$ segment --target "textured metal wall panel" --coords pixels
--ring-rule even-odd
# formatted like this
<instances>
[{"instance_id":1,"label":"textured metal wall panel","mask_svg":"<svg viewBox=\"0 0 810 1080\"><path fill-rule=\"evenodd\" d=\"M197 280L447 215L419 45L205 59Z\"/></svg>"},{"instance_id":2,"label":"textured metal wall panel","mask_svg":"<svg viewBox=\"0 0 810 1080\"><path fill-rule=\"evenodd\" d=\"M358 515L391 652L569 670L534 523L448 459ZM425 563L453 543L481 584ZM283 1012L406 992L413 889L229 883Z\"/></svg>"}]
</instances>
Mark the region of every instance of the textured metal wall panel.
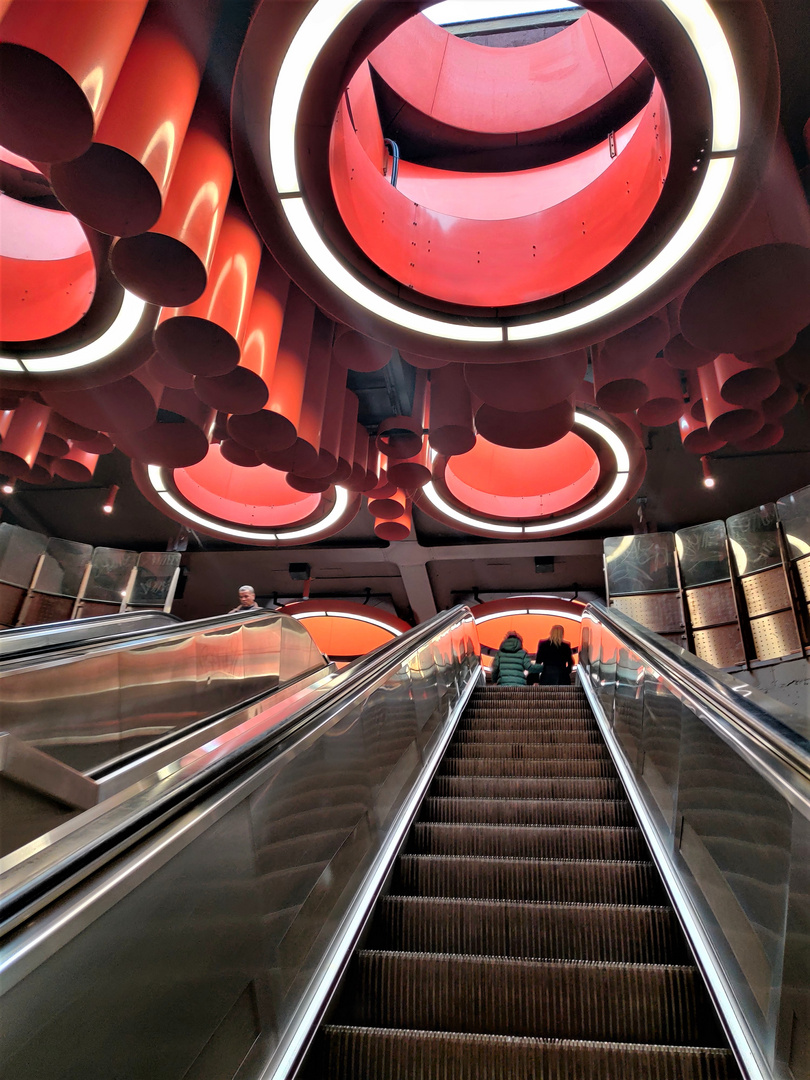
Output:
<instances>
[{"instance_id":1,"label":"textured metal wall panel","mask_svg":"<svg viewBox=\"0 0 810 1080\"><path fill-rule=\"evenodd\" d=\"M791 600L783 568L781 566L741 579L749 615L752 619L760 616L791 607Z\"/></svg>"},{"instance_id":2,"label":"textured metal wall panel","mask_svg":"<svg viewBox=\"0 0 810 1080\"><path fill-rule=\"evenodd\" d=\"M792 609L751 620L751 627L757 659L762 660L778 659L801 651L801 646Z\"/></svg>"},{"instance_id":3,"label":"textured metal wall panel","mask_svg":"<svg viewBox=\"0 0 810 1080\"><path fill-rule=\"evenodd\" d=\"M683 619L679 593L675 593L655 594L615 597L611 598L611 606L654 632L675 632L683 627Z\"/></svg>"},{"instance_id":4,"label":"textured metal wall panel","mask_svg":"<svg viewBox=\"0 0 810 1080\"><path fill-rule=\"evenodd\" d=\"M720 582L715 584L685 590L687 603L692 624L695 629L729 623L738 623L731 582Z\"/></svg>"},{"instance_id":5,"label":"textured metal wall panel","mask_svg":"<svg viewBox=\"0 0 810 1080\"><path fill-rule=\"evenodd\" d=\"M708 663L721 668L732 667L744 663L745 659L744 647L739 626L736 622L732 624L695 631L694 636L695 654Z\"/></svg>"},{"instance_id":6,"label":"textured metal wall panel","mask_svg":"<svg viewBox=\"0 0 810 1080\"><path fill-rule=\"evenodd\" d=\"M810 604L810 556L804 558L796 563L799 579L801 583L805 600Z\"/></svg>"}]
</instances>

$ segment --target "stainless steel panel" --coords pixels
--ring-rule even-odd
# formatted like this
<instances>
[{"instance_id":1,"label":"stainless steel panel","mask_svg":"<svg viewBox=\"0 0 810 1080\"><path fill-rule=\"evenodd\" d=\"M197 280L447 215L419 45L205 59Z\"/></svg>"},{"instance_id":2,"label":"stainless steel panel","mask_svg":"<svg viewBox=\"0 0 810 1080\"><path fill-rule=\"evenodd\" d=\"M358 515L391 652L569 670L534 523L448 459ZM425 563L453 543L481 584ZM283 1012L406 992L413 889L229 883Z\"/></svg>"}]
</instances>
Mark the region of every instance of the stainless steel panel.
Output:
<instances>
[{"instance_id":1,"label":"stainless steel panel","mask_svg":"<svg viewBox=\"0 0 810 1080\"><path fill-rule=\"evenodd\" d=\"M616 674L616 684L613 717L613 724L615 732L633 766L637 765L641 747L644 705L644 685L645 673L644 668L637 654L620 644L617 651Z\"/></svg>"},{"instance_id":2,"label":"stainless steel panel","mask_svg":"<svg viewBox=\"0 0 810 1080\"><path fill-rule=\"evenodd\" d=\"M679 593L659 593L655 594L615 597L611 598L610 606L615 608L643 626L658 633L679 631L683 626L683 614Z\"/></svg>"},{"instance_id":3,"label":"stainless steel panel","mask_svg":"<svg viewBox=\"0 0 810 1080\"><path fill-rule=\"evenodd\" d=\"M675 535L683 587L697 587L729 580L730 572L728 561L727 538L725 521L715 521L681 530Z\"/></svg>"},{"instance_id":4,"label":"stainless steel panel","mask_svg":"<svg viewBox=\"0 0 810 1080\"><path fill-rule=\"evenodd\" d=\"M284 682L295 674L309 669L314 666L321 655L304 625L296 620L287 619L283 622L279 677Z\"/></svg>"},{"instance_id":5,"label":"stainless steel panel","mask_svg":"<svg viewBox=\"0 0 810 1080\"><path fill-rule=\"evenodd\" d=\"M0 522L0 582L24 588L29 586L39 558L46 548L47 539L44 535L4 522Z\"/></svg>"},{"instance_id":6,"label":"stainless steel panel","mask_svg":"<svg viewBox=\"0 0 810 1080\"><path fill-rule=\"evenodd\" d=\"M740 576L781 565L782 560L777 530L776 504L768 503L727 519L726 524L737 572Z\"/></svg>"},{"instance_id":7,"label":"stainless steel panel","mask_svg":"<svg viewBox=\"0 0 810 1080\"><path fill-rule=\"evenodd\" d=\"M757 659L762 660L779 659L802 651L793 609L751 620L751 627Z\"/></svg>"},{"instance_id":8,"label":"stainless steel panel","mask_svg":"<svg viewBox=\"0 0 810 1080\"><path fill-rule=\"evenodd\" d=\"M695 653L702 659L718 668L734 667L745 662L745 652L739 624L735 623L725 626L719 626L708 629L695 631L694 636Z\"/></svg>"},{"instance_id":9,"label":"stainless steel panel","mask_svg":"<svg viewBox=\"0 0 810 1080\"><path fill-rule=\"evenodd\" d=\"M268 753L249 772L222 787L65 898L47 926L28 927L0 953L7 975L2 1004L5 1039L4 1080L37 1080L54 1077L81 1080L182 1080L229 1076L246 1053L245 1075L260 1075L347 916L351 902L411 794L439 740L452 732L460 702L479 678L479 653L474 623L468 610L457 625L443 625L441 647L428 640L395 666L366 676L363 688L344 673L321 689L323 714ZM185 783L183 768L199 768L199 753L165 772L164 784ZM29 930L37 943L25 948Z\"/></svg>"},{"instance_id":10,"label":"stainless steel panel","mask_svg":"<svg viewBox=\"0 0 810 1080\"><path fill-rule=\"evenodd\" d=\"M686 599L692 625L695 630L705 627L737 622L737 616L732 585L730 581L726 581L686 590Z\"/></svg>"},{"instance_id":11,"label":"stainless steel panel","mask_svg":"<svg viewBox=\"0 0 810 1080\"><path fill-rule=\"evenodd\" d=\"M616 596L669 591L678 588L675 553L674 534L666 532L608 538L604 540L604 550L608 589L611 599Z\"/></svg>"},{"instance_id":12,"label":"stainless steel panel","mask_svg":"<svg viewBox=\"0 0 810 1080\"><path fill-rule=\"evenodd\" d=\"M114 548L96 547L92 553L90 574L85 587L84 596L90 600L121 604L126 592L131 572L136 565L138 557L137 552Z\"/></svg>"},{"instance_id":13,"label":"stainless steel panel","mask_svg":"<svg viewBox=\"0 0 810 1080\"><path fill-rule=\"evenodd\" d=\"M791 558L798 558L808 553L810 549L810 486L807 486L777 501L777 513L783 527Z\"/></svg>"},{"instance_id":14,"label":"stainless steel panel","mask_svg":"<svg viewBox=\"0 0 810 1080\"><path fill-rule=\"evenodd\" d=\"M784 571L781 566L742 579L742 585L749 617L753 618L793 606L791 600Z\"/></svg>"},{"instance_id":15,"label":"stainless steel panel","mask_svg":"<svg viewBox=\"0 0 810 1080\"><path fill-rule=\"evenodd\" d=\"M90 545L55 538L51 538L47 543L44 562L35 584L36 592L76 598L86 566L91 560L93 549Z\"/></svg>"},{"instance_id":16,"label":"stainless steel panel","mask_svg":"<svg viewBox=\"0 0 810 1080\"><path fill-rule=\"evenodd\" d=\"M138 558L138 567L134 586L129 603L134 606L149 606L162 607L166 601L175 571L180 564L182 556L180 552L142 552Z\"/></svg>"},{"instance_id":17,"label":"stainless steel panel","mask_svg":"<svg viewBox=\"0 0 810 1080\"><path fill-rule=\"evenodd\" d=\"M116 753L107 755L107 761L169 732L180 729L213 712L216 708L207 709L208 702L200 691L200 684L207 676L206 668L200 666L200 653L198 635L173 633L170 637L117 652L119 682L116 709L119 733L119 742ZM219 703L213 694L210 704Z\"/></svg>"}]
</instances>

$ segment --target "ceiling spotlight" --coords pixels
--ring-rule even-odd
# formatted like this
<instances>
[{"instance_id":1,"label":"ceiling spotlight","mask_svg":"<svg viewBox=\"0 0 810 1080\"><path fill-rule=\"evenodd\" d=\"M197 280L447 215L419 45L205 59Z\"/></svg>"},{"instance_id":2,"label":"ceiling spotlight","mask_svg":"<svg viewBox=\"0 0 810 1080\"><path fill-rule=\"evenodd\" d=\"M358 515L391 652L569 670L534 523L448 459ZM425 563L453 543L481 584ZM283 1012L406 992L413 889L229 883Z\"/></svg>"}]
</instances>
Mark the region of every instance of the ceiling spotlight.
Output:
<instances>
[{"instance_id":1,"label":"ceiling spotlight","mask_svg":"<svg viewBox=\"0 0 810 1080\"><path fill-rule=\"evenodd\" d=\"M3 494L9 495L14 493L16 484L15 480L13 478L9 478L4 480L0 489Z\"/></svg>"},{"instance_id":2,"label":"ceiling spotlight","mask_svg":"<svg viewBox=\"0 0 810 1080\"><path fill-rule=\"evenodd\" d=\"M107 493L103 504L102 509L105 514L111 514L114 508L115 502L119 489L118 485L112 484Z\"/></svg>"},{"instance_id":3,"label":"ceiling spotlight","mask_svg":"<svg viewBox=\"0 0 810 1080\"><path fill-rule=\"evenodd\" d=\"M710 489L715 487L716 481L711 471L709 459L706 455L700 457L703 471L703 483L705 487Z\"/></svg>"}]
</instances>

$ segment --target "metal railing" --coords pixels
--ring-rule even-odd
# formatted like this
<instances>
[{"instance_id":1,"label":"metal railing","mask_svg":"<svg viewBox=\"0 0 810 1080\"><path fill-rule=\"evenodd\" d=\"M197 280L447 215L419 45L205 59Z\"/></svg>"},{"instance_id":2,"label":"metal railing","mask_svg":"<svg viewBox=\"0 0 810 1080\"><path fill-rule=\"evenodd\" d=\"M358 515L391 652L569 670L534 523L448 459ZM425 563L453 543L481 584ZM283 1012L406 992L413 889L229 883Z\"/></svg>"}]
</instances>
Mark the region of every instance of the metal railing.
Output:
<instances>
[{"instance_id":1,"label":"metal railing","mask_svg":"<svg viewBox=\"0 0 810 1080\"><path fill-rule=\"evenodd\" d=\"M111 1076L174 1080L232 1076L270 1078L290 1075L349 955L469 695L482 676L474 618L467 608L456 608L405 634L283 704L257 704L234 715L229 731L57 831L45 851L29 850L24 861L0 868L0 969L3 984L4 1080L68 1075L107 1080Z\"/></svg>"},{"instance_id":2,"label":"metal railing","mask_svg":"<svg viewBox=\"0 0 810 1080\"><path fill-rule=\"evenodd\" d=\"M810 971L807 947L810 904L810 721L719 671L616 612L594 602L583 615L579 675L718 1008L746 1077L790 1080L810 1074Z\"/></svg>"}]
</instances>

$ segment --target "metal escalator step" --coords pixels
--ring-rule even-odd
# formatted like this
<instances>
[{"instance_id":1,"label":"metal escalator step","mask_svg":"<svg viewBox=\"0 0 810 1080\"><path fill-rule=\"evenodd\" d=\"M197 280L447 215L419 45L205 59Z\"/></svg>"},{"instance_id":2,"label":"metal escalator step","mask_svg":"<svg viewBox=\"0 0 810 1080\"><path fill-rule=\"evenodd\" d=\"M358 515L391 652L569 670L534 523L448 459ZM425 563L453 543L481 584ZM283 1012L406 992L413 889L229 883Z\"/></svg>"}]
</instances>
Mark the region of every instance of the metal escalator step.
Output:
<instances>
[{"instance_id":1,"label":"metal escalator step","mask_svg":"<svg viewBox=\"0 0 810 1080\"><path fill-rule=\"evenodd\" d=\"M428 797L423 802L420 811L420 820L427 821L479 824L512 824L594 826L630 826L636 822L628 803L624 800L590 800L479 798L446 798Z\"/></svg>"},{"instance_id":2,"label":"metal escalator step","mask_svg":"<svg viewBox=\"0 0 810 1080\"><path fill-rule=\"evenodd\" d=\"M584 961L544 961L441 954L359 950L354 960L354 992L347 1001L345 1021L367 1025L526 1036L687 1045L722 1046L720 1031L712 1021L710 1000L694 966L616 964Z\"/></svg>"},{"instance_id":3,"label":"metal escalator step","mask_svg":"<svg viewBox=\"0 0 810 1080\"><path fill-rule=\"evenodd\" d=\"M590 744L603 742L598 731L572 730L568 728L537 727L531 728L506 730L490 727L477 727L473 729L460 729L455 735L454 742L463 744L483 742L494 743L513 743L519 740L536 744L548 744L569 743Z\"/></svg>"},{"instance_id":4,"label":"metal escalator step","mask_svg":"<svg viewBox=\"0 0 810 1080\"><path fill-rule=\"evenodd\" d=\"M664 890L653 864L640 862L602 862L578 860L555 860L417 855L403 855L399 860L393 888L395 892L414 895L580 903L662 905L666 903Z\"/></svg>"},{"instance_id":5,"label":"metal escalator step","mask_svg":"<svg viewBox=\"0 0 810 1080\"><path fill-rule=\"evenodd\" d=\"M740 1075L730 1051L707 1048L543 1039L339 1025L324 1027L319 1048L321 1059L319 1074L338 1080L473 1080L738 1080Z\"/></svg>"},{"instance_id":6,"label":"metal escalator step","mask_svg":"<svg viewBox=\"0 0 810 1080\"><path fill-rule=\"evenodd\" d=\"M609 757L599 758L583 758L533 759L498 757L454 757L445 755L439 767L439 775L470 776L502 776L585 777L617 777L615 765Z\"/></svg>"},{"instance_id":7,"label":"metal escalator step","mask_svg":"<svg viewBox=\"0 0 810 1080\"><path fill-rule=\"evenodd\" d=\"M672 908L610 905L521 903L504 901L414 897L389 895L382 900L366 946L376 950L486 955L530 959L581 960L651 964L692 964L691 958Z\"/></svg>"},{"instance_id":8,"label":"metal escalator step","mask_svg":"<svg viewBox=\"0 0 810 1080\"><path fill-rule=\"evenodd\" d=\"M429 793L434 797L457 798L465 797L480 798L575 799L615 799L624 797L624 790L618 778L534 777L455 777L439 775L435 778Z\"/></svg>"},{"instance_id":9,"label":"metal escalator step","mask_svg":"<svg viewBox=\"0 0 810 1080\"><path fill-rule=\"evenodd\" d=\"M412 854L526 858L555 860L648 861L649 855L639 828L624 828L504 825L481 825L471 828L467 825L426 822L416 822L407 849Z\"/></svg>"},{"instance_id":10,"label":"metal escalator step","mask_svg":"<svg viewBox=\"0 0 810 1080\"><path fill-rule=\"evenodd\" d=\"M492 743L485 742L461 744L453 742L448 749L447 757L490 757L496 759L500 757L553 759L562 757L572 759L609 759L609 752L603 743L573 743L561 741L549 744L522 742Z\"/></svg>"}]
</instances>

